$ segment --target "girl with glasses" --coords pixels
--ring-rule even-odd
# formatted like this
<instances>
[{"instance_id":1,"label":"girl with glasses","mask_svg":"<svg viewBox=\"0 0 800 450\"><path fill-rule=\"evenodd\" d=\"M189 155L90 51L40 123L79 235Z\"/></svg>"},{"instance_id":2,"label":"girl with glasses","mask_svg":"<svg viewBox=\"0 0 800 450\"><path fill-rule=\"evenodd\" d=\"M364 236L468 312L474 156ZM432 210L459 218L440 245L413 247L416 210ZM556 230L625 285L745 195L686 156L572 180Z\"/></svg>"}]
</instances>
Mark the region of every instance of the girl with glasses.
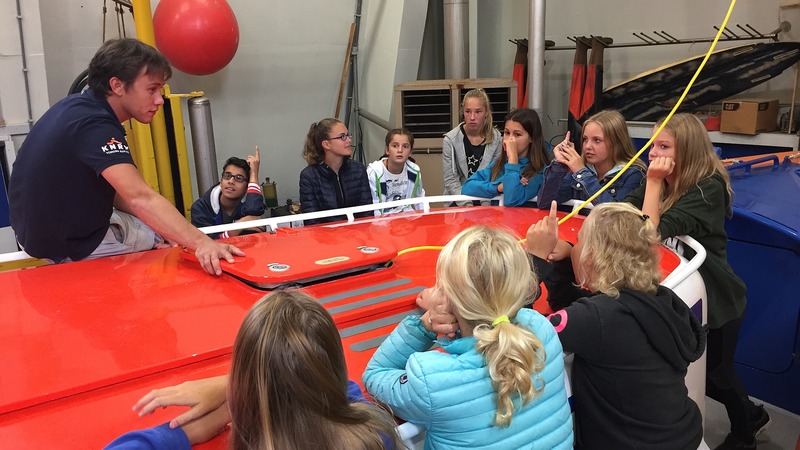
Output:
<instances>
[{"instance_id":1,"label":"girl with glasses","mask_svg":"<svg viewBox=\"0 0 800 450\"><path fill-rule=\"evenodd\" d=\"M311 125L308 132L302 154L309 165L300 172L299 188L301 212L305 213L372 204L372 198L365 166L352 158L351 136L343 123L336 118L326 118ZM346 216L335 216L322 219L305 220L306 225L344 220ZM371 212L355 214L357 218L372 216Z\"/></svg>"}]
</instances>

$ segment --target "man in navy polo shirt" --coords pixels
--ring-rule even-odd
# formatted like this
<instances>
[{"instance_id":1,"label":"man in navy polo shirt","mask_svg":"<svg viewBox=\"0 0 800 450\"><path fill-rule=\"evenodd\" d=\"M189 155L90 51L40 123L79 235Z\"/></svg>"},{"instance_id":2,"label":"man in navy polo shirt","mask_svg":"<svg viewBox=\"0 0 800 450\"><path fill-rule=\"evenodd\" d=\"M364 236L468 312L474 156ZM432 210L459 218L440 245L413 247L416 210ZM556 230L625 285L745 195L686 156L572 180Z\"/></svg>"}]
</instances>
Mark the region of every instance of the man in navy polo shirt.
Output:
<instances>
[{"instance_id":1,"label":"man in navy polo shirt","mask_svg":"<svg viewBox=\"0 0 800 450\"><path fill-rule=\"evenodd\" d=\"M220 276L220 258L233 263L233 255L243 256L243 252L234 246L215 242L189 223L167 200L148 186L134 165L121 123L131 118L148 125L163 102L161 88L171 75L170 63L157 50L135 39L115 39L104 43L90 62L88 76L89 91L69 96L52 106L31 129L19 151L10 177L9 195L11 223L21 245L30 256L61 262L154 248L166 239L193 249L204 270Z\"/></svg>"}]
</instances>

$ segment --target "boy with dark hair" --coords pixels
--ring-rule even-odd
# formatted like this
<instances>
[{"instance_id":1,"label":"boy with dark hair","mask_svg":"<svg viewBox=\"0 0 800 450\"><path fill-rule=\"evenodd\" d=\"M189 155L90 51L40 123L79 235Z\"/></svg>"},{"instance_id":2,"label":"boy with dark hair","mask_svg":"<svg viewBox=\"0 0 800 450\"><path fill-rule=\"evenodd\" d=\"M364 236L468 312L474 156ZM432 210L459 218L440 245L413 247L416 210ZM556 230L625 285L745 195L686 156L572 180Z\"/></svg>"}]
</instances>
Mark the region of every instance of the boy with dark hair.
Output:
<instances>
[{"instance_id":1,"label":"boy with dark hair","mask_svg":"<svg viewBox=\"0 0 800 450\"><path fill-rule=\"evenodd\" d=\"M260 154L257 146L254 155L248 155L247 160L236 157L229 158L224 165L220 183L209 190L192 205L191 212L192 224L197 227L203 227L245 221L258 220L265 210L264 200L261 187L258 183L258 173L260 161ZM231 230L221 233L215 233L208 235L215 239L238 235L247 230ZM256 231L263 231L259 229L246 229Z\"/></svg>"},{"instance_id":2,"label":"boy with dark hair","mask_svg":"<svg viewBox=\"0 0 800 450\"><path fill-rule=\"evenodd\" d=\"M88 80L90 91L69 96L52 106L31 129L19 151L10 178L9 194L11 223L21 245L30 256L63 262L150 249L168 240L193 249L205 272L221 275L220 258L233 263L233 255L243 256L243 252L234 246L216 243L189 223L166 199L149 187L134 165L121 123L132 119L148 125L164 101L160 90L172 73L168 60L154 48L134 39L113 39L103 44L89 63Z\"/></svg>"}]
</instances>

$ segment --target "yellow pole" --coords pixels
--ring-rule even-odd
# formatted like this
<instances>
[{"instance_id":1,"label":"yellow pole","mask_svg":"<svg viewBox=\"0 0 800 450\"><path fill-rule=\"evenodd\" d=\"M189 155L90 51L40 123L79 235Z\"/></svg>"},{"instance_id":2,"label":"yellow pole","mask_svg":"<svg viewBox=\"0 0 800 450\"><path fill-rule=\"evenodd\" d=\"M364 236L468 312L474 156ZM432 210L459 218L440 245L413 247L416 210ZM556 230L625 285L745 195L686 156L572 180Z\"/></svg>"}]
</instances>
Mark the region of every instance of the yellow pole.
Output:
<instances>
[{"instance_id":1,"label":"yellow pole","mask_svg":"<svg viewBox=\"0 0 800 450\"><path fill-rule=\"evenodd\" d=\"M183 214L190 220L190 212L193 201L192 188L187 146L185 136L185 129L182 111L182 98L203 96L204 92L192 92L188 94L172 94L167 86L165 89L165 94L170 100L170 107L171 109L179 177L184 208Z\"/></svg>"},{"instance_id":2,"label":"yellow pole","mask_svg":"<svg viewBox=\"0 0 800 450\"><path fill-rule=\"evenodd\" d=\"M157 192L159 191L159 183L157 175L156 167L152 152L150 128L132 120L122 123L126 131L127 139L134 162L148 185ZM143 148L150 153L140 150ZM144 146L140 145L140 142L144 142Z\"/></svg>"},{"instance_id":3,"label":"yellow pole","mask_svg":"<svg viewBox=\"0 0 800 450\"><path fill-rule=\"evenodd\" d=\"M149 0L132 0L133 8L133 14L137 36L139 40L147 44L155 47L155 41L153 28L151 7Z\"/></svg>"},{"instance_id":4,"label":"yellow pole","mask_svg":"<svg viewBox=\"0 0 800 450\"><path fill-rule=\"evenodd\" d=\"M151 135L145 140L144 132L138 130L148 126L134 121L134 132L137 136L143 138L136 141L140 148L140 153L143 159L153 159L155 163L155 175L158 181L159 193L175 205L175 198L166 129L166 124L163 111L160 107L155 115L146 134ZM155 47L155 42L150 4L150 0L133 0L133 10L135 26L138 40ZM151 176L142 167L142 172L146 179Z\"/></svg>"}]
</instances>

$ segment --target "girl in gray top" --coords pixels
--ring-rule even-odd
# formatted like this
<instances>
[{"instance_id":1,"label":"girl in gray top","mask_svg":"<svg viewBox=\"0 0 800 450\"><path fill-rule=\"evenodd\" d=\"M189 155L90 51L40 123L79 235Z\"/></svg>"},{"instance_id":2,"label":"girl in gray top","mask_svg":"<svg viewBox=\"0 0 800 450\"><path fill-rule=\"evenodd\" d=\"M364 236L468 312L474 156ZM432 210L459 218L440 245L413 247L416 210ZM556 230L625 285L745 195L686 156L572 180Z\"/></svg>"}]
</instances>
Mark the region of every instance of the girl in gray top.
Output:
<instances>
[{"instance_id":1,"label":"girl in gray top","mask_svg":"<svg viewBox=\"0 0 800 450\"><path fill-rule=\"evenodd\" d=\"M499 131L492 126L492 113L490 103L486 92L482 89L472 89L465 94L461 107L464 121L444 136L443 143L443 165L444 195L461 195L461 188L466 179L475 172L486 167L499 157L502 146L502 137Z\"/></svg>"}]
</instances>

